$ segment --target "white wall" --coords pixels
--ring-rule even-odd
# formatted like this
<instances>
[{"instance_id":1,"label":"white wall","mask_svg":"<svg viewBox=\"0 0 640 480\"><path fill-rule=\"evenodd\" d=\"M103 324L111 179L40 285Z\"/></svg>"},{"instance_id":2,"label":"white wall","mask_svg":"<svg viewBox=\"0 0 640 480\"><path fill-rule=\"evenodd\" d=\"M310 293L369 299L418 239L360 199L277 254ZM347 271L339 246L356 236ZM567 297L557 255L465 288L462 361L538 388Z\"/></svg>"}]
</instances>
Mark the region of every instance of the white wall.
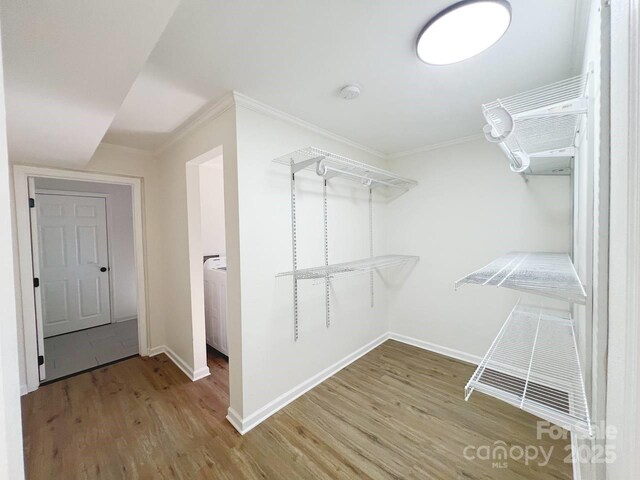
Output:
<instances>
[{"instance_id":1,"label":"white wall","mask_svg":"<svg viewBox=\"0 0 640 480\"><path fill-rule=\"evenodd\" d=\"M162 204L163 192L161 182L161 174L158 160L148 153L133 149L106 144L101 144L85 169L94 172L142 178L143 200L143 240L145 252L145 274L147 286L147 325L150 347L151 349L165 344L164 277L165 273L163 268L164 224L168 219L164 215Z\"/></svg>"},{"instance_id":2,"label":"white wall","mask_svg":"<svg viewBox=\"0 0 640 480\"><path fill-rule=\"evenodd\" d=\"M199 166L199 170L201 213L202 247L204 255L212 255L219 254L224 255L226 252L225 242L224 191L224 183L222 159L220 156L219 161L214 160L206 162Z\"/></svg>"},{"instance_id":3,"label":"white wall","mask_svg":"<svg viewBox=\"0 0 640 480\"><path fill-rule=\"evenodd\" d=\"M100 193L109 195L107 199L107 217L110 261L111 299L111 310L112 322L128 320L137 317L136 273L135 266L134 231L133 220L132 190L130 186L46 178L35 178L36 189L77 192Z\"/></svg>"},{"instance_id":4,"label":"white wall","mask_svg":"<svg viewBox=\"0 0 640 480\"><path fill-rule=\"evenodd\" d=\"M248 423L261 414L261 409L282 395L386 332L386 289L377 277L375 307L370 309L369 276L363 275L333 281L331 297L331 328L325 327L324 285L301 281L299 285L299 341L293 339L292 277L275 278L276 273L292 269L290 193L290 172L288 167L271 162L274 158L311 145L366 162L383 165L379 158L297 125L239 106L236 115L238 142L238 180L243 352L243 412L239 412ZM348 261L369 256L367 190L354 183L335 180L328 183L330 263ZM297 174L298 268L324 265L322 181L313 171ZM374 208L374 245L377 254L386 253L385 236L385 205L377 201Z\"/></svg>"},{"instance_id":5,"label":"white wall","mask_svg":"<svg viewBox=\"0 0 640 480\"><path fill-rule=\"evenodd\" d=\"M463 357L484 355L519 297L525 300L526 296L510 290L466 285L455 292L453 282L509 251L548 251L567 252L570 247L570 193L568 177L530 177L528 184L509 169L507 160L498 148L480 139L421 153L391 161L390 166L395 172L420 181L418 186L388 205L387 233L390 252L420 255L421 259L405 284L391 290L388 307L390 331L462 353ZM537 305L541 297L532 297Z\"/></svg>"},{"instance_id":6,"label":"white wall","mask_svg":"<svg viewBox=\"0 0 640 480\"><path fill-rule=\"evenodd\" d=\"M17 323L15 280L14 274L11 201L7 146L4 84L0 81L0 303L2 310L0 317L0 385L0 478L18 480L24 477L23 448L20 400ZM0 80L2 77L2 56L0 52Z\"/></svg>"},{"instance_id":7,"label":"white wall","mask_svg":"<svg viewBox=\"0 0 640 480\"><path fill-rule=\"evenodd\" d=\"M161 274L164 284L164 296L158 303L164 311L165 344L195 372L207 371L201 236L199 228L191 228L198 231L198 238L190 238L191 220L200 223L200 212L197 219L189 219L188 202L198 201L193 192L187 192L187 163L212 150L223 156L225 228L228 271L227 275L228 285L227 311L229 338L229 368L230 404L241 408L242 396L241 372L242 368L242 339L241 334L239 245L237 219L236 138L235 109L231 107L226 109L217 116L204 122L174 143L158 157L162 195L160 206L163 217L156 219L162 230ZM196 178L195 187L200 189Z\"/></svg>"}]
</instances>

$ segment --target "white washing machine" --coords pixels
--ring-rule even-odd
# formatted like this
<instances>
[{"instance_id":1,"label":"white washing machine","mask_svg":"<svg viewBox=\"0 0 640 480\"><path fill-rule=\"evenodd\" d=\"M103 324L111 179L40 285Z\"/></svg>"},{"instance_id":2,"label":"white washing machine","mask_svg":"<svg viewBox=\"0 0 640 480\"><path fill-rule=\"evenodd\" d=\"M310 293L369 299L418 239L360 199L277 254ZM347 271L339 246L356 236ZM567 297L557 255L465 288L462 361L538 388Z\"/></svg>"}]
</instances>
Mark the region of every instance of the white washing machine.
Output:
<instances>
[{"instance_id":1,"label":"white washing machine","mask_svg":"<svg viewBox=\"0 0 640 480\"><path fill-rule=\"evenodd\" d=\"M226 257L214 256L216 257L205 257L204 266L204 287L206 330L206 339L208 344L223 354L228 355L227 328L227 307L226 303L227 287Z\"/></svg>"}]
</instances>

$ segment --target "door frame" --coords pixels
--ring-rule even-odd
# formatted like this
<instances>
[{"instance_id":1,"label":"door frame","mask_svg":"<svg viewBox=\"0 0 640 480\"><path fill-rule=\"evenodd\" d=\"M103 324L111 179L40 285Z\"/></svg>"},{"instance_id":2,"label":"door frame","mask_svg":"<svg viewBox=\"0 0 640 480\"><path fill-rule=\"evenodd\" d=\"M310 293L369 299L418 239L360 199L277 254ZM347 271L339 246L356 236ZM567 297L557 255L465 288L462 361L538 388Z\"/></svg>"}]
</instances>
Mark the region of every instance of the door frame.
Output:
<instances>
[{"instance_id":1,"label":"door frame","mask_svg":"<svg viewBox=\"0 0 640 480\"><path fill-rule=\"evenodd\" d=\"M31 247L32 237L30 223L28 178L37 177L124 185L132 187L132 200L134 227L134 244L137 285L137 305L139 352L140 356L149 356L149 347L146 280L143 217L142 182L140 178L51 168L21 165L13 165L14 194L17 230L16 231L20 280L19 289L21 298L22 316L17 318L17 322L22 322L23 330L24 353L27 392L31 392L39 388L40 384L39 376L35 302L36 298L33 285L33 256Z\"/></svg>"}]
</instances>

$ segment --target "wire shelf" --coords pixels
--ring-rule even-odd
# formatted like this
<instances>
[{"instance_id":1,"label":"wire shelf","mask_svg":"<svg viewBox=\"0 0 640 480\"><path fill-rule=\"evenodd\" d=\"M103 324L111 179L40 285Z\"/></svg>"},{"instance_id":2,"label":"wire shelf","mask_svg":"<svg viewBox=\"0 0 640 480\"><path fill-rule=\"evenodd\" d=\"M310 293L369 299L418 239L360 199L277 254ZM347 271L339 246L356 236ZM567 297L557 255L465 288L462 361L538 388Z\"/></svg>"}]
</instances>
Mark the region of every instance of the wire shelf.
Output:
<instances>
[{"instance_id":1,"label":"wire shelf","mask_svg":"<svg viewBox=\"0 0 640 480\"><path fill-rule=\"evenodd\" d=\"M467 284L487 285L507 288L568 301L573 303L586 304L586 293L568 254L562 253L542 253L512 252L499 258L482 268L462 278L455 283L456 290L461 286Z\"/></svg>"},{"instance_id":2,"label":"wire shelf","mask_svg":"<svg viewBox=\"0 0 640 480\"><path fill-rule=\"evenodd\" d=\"M302 269L279 273L275 277L290 276L295 276L296 279L302 280L306 280L310 279L323 281L327 279L341 278L402 265L410 262L419 260L419 256L395 255L385 255L348 262L324 266Z\"/></svg>"},{"instance_id":3,"label":"wire shelf","mask_svg":"<svg viewBox=\"0 0 640 480\"><path fill-rule=\"evenodd\" d=\"M529 170L531 158L542 157L573 157L575 153L575 141L581 117L588 112L588 100L586 94L588 74L578 76L519 94L497 100L482 106L483 113L487 123L484 130L487 140L498 143L510 161L512 170L521 173Z\"/></svg>"},{"instance_id":4,"label":"wire shelf","mask_svg":"<svg viewBox=\"0 0 640 480\"><path fill-rule=\"evenodd\" d=\"M327 179L341 177L358 182L365 186L385 191L389 191L401 194L416 186L417 182L397 175L391 172L329 152L313 147L308 147L274 159L274 162L290 166L292 174L302 170L312 170Z\"/></svg>"},{"instance_id":5,"label":"wire shelf","mask_svg":"<svg viewBox=\"0 0 640 480\"><path fill-rule=\"evenodd\" d=\"M478 391L499 399L569 430L591 436L592 429L582 374L577 350L574 326L569 312L551 310L518 304L512 311L492 345L465 388L465 395L467 400L473 391Z\"/></svg>"}]
</instances>

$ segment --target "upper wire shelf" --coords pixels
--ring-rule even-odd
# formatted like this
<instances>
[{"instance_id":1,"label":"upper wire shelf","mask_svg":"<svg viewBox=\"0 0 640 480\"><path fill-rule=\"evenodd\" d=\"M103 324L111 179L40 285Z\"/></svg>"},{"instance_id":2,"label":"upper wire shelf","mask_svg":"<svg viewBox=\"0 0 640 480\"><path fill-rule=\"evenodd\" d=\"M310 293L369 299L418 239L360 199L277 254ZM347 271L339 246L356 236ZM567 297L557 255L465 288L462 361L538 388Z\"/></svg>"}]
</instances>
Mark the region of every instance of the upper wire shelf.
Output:
<instances>
[{"instance_id":1,"label":"upper wire shelf","mask_svg":"<svg viewBox=\"0 0 640 480\"><path fill-rule=\"evenodd\" d=\"M514 172L523 173L530 169L531 158L542 157L573 157L575 153L575 143L581 116L588 112L588 99L586 93L589 75L587 73L519 94L496 100L481 107L487 124L484 128L485 137L491 142L498 144L509 159L511 168Z\"/></svg>"},{"instance_id":2,"label":"upper wire shelf","mask_svg":"<svg viewBox=\"0 0 640 480\"><path fill-rule=\"evenodd\" d=\"M308 147L274 159L274 162L290 166L292 174L302 170L312 170L327 179L338 177L343 177L360 183L371 188L393 191L400 194L416 186L418 182L397 175L386 170L363 163L313 147Z\"/></svg>"},{"instance_id":3,"label":"upper wire shelf","mask_svg":"<svg viewBox=\"0 0 640 480\"><path fill-rule=\"evenodd\" d=\"M412 261L416 261L420 258L418 256L396 255L385 255L348 262L324 266L301 269L294 271L283 272L276 275L278 277L292 275L297 279L304 280L309 279L321 281L328 279L340 278L373 271L402 265Z\"/></svg>"},{"instance_id":4,"label":"upper wire shelf","mask_svg":"<svg viewBox=\"0 0 640 480\"><path fill-rule=\"evenodd\" d=\"M499 258L482 268L462 278L455 283L456 289L465 284L473 284L497 286L550 297L580 304L586 304L586 293L568 254L562 253L542 253L512 252Z\"/></svg>"},{"instance_id":5,"label":"upper wire shelf","mask_svg":"<svg viewBox=\"0 0 640 480\"><path fill-rule=\"evenodd\" d=\"M524 305L516 305L482 361L465 387L466 400L474 390L487 394L572 431L592 435L592 428L577 348L574 325L569 312L550 310Z\"/></svg>"}]
</instances>

